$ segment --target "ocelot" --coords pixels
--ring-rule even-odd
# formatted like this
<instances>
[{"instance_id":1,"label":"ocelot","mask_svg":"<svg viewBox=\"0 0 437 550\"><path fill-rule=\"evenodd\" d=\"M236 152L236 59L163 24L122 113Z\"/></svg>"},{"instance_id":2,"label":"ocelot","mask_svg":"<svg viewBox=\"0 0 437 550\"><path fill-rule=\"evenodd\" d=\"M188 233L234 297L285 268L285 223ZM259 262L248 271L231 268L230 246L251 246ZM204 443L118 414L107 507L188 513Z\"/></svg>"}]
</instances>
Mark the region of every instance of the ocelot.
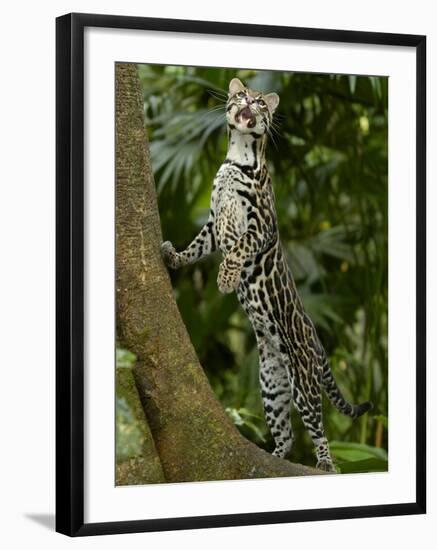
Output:
<instances>
[{"instance_id":1,"label":"ocelot","mask_svg":"<svg viewBox=\"0 0 437 550\"><path fill-rule=\"evenodd\" d=\"M322 421L322 389L336 409L355 419L373 407L369 401L354 406L346 401L336 383L313 324L305 311L280 243L273 190L266 163L265 153L268 136L274 113L279 103L279 96L275 93L264 94L248 88L235 77L230 83L226 109L228 140L227 154L215 177L212 189L209 218L199 234L184 251L177 252L169 241L162 243L161 250L166 264L174 269L194 262L218 249L224 254L218 273L218 288L223 294L235 291L252 324L256 337L259 354L259 376L265 417L275 443L274 455L282 458L289 454L294 439L290 420L291 404L295 406L314 443L317 457L317 467L327 471L335 471Z\"/></svg>"}]
</instances>

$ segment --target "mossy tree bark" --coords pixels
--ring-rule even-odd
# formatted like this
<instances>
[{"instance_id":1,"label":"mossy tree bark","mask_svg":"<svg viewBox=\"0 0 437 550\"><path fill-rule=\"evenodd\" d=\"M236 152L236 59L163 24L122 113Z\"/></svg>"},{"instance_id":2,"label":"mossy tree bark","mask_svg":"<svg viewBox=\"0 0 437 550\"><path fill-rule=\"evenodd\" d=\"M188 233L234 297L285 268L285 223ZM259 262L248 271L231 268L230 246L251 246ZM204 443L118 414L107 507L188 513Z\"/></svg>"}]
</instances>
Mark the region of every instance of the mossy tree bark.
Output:
<instances>
[{"instance_id":1,"label":"mossy tree bark","mask_svg":"<svg viewBox=\"0 0 437 550\"><path fill-rule=\"evenodd\" d=\"M131 64L116 64L116 262L117 330L119 343L137 355L138 362L134 370L135 379L165 477L168 482L291 476L321 473L316 470L273 457L242 437L232 423L215 397L196 355L174 299L169 276L160 256L161 229L147 139L144 125L142 96L136 66Z\"/></svg>"}]
</instances>

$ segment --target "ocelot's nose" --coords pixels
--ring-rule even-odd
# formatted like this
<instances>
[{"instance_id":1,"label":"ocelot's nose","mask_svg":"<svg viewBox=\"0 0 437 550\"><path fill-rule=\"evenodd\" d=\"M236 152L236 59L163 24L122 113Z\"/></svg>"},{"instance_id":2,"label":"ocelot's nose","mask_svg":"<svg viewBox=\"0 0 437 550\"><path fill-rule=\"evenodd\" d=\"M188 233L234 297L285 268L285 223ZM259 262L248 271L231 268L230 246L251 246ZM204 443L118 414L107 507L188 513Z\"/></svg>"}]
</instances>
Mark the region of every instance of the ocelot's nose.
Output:
<instances>
[{"instance_id":1,"label":"ocelot's nose","mask_svg":"<svg viewBox=\"0 0 437 550\"><path fill-rule=\"evenodd\" d=\"M247 105L250 105L254 103L254 99L251 97L250 96L246 96L246 99L245 97Z\"/></svg>"}]
</instances>

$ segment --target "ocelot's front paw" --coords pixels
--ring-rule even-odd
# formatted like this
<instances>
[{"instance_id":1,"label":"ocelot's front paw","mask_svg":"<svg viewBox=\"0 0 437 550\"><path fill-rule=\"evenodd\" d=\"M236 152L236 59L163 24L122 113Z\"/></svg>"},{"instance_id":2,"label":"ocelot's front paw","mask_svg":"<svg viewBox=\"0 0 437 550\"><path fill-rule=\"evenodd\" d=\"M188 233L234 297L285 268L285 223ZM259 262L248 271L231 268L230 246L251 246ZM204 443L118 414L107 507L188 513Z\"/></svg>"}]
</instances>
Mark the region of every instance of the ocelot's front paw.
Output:
<instances>
[{"instance_id":1,"label":"ocelot's front paw","mask_svg":"<svg viewBox=\"0 0 437 550\"><path fill-rule=\"evenodd\" d=\"M179 266L179 256L175 249L173 245L170 241L166 241L161 244L161 254L166 265L176 270Z\"/></svg>"},{"instance_id":2,"label":"ocelot's front paw","mask_svg":"<svg viewBox=\"0 0 437 550\"><path fill-rule=\"evenodd\" d=\"M217 283L220 292L226 294L236 290L240 282L240 278L241 268L238 264L224 260L220 265L218 274Z\"/></svg>"}]
</instances>

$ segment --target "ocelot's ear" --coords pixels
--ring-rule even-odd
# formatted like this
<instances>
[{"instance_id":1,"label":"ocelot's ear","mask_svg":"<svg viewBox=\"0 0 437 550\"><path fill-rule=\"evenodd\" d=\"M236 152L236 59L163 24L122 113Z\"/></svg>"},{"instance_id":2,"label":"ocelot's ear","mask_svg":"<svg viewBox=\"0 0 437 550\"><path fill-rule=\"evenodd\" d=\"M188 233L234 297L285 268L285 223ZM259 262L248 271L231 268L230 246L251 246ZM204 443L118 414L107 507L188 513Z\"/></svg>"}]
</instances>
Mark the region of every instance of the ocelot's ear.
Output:
<instances>
[{"instance_id":1,"label":"ocelot's ear","mask_svg":"<svg viewBox=\"0 0 437 550\"><path fill-rule=\"evenodd\" d=\"M280 99L277 93L270 93L264 96L264 100L265 100L271 113L273 114L277 107L279 103Z\"/></svg>"},{"instance_id":2,"label":"ocelot's ear","mask_svg":"<svg viewBox=\"0 0 437 550\"><path fill-rule=\"evenodd\" d=\"M243 83L237 78L233 78L230 82L229 87L229 95L232 96L234 95L240 91L244 90L245 87Z\"/></svg>"}]
</instances>

